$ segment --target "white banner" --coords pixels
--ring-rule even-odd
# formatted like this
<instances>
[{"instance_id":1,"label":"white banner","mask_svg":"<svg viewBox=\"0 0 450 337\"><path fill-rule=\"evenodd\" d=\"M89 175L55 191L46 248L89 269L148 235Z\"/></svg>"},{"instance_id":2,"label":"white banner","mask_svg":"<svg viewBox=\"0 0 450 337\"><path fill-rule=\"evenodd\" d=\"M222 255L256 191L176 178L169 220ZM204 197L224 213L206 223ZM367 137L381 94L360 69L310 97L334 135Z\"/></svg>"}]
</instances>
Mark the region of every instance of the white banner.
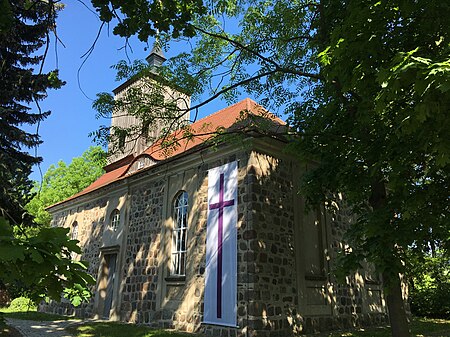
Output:
<instances>
[{"instance_id":1,"label":"white banner","mask_svg":"<svg viewBox=\"0 0 450 337\"><path fill-rule=\"evenodd\" d=\"M216 168L210 169L208 173L208 208L206 250L205 288L204 299L204 323L231 326L237 326L237 209L237 162L232 162Z\"/></svg>"}]
</instances>

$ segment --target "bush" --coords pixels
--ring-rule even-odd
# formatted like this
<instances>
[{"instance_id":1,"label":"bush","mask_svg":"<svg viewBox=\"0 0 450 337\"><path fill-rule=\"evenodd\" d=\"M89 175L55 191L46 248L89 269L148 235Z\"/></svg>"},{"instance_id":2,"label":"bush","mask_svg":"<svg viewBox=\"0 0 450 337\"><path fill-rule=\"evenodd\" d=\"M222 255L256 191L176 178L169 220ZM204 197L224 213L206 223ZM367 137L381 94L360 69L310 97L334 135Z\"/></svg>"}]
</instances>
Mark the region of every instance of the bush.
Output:
<instances>
[{"instance_id":1,"label":"bush","mask_svg":"<svg viewBox=\"0 0 450 337\"><path fill-rule=\"evenodd\" d=\"M10 305L9 308L11 311L23 311L36 310L37 306L29 299L25 297L20 297L13 300L12 300Z\"/></svg>"},{"instance_id":2,"label":"bush","mask_svg":"<svg viewBox=\"0 0 450 337\"><path fill-rule=\"evenodd\" d=\"M411 273L410 300L411 310L412 314L423 317L450 319L450 261L448 256L441 251L437 251L433 256L425 256L420 261L416 261L415 266Z\"/></svg>"},{"instance_id":3,"label":"bush","mask_svg":"<svg viewBox=\"0 0 450 337\"><path fill-rule=\"evenodd\" d=\"M450 319L450 282L439 282L425 274L424 280L427 280L411 290L410 298L411 311L414 315L431 318L437 318Z\"/></svg>"}]
</instances>

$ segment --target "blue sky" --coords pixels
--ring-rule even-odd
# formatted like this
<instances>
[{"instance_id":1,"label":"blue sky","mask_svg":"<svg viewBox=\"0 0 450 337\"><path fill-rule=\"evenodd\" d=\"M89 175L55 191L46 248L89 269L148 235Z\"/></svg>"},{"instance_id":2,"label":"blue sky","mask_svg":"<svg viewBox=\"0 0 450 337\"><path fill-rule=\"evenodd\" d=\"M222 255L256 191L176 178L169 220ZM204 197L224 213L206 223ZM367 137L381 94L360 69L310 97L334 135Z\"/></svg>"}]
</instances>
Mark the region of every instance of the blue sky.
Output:
<instances>
[{"instance_id":1,"label":"blue sky","mask_svg":"<svg viewBox=\"0 0 450 337\"><path fill-rule=\"evenodd\" d=\"M81 68L79 75L80 89L78 83L77 73L83 61L81 57L91 46L94 41L101 23L96 16L79 2L75 0L67 0L65 9L59 14L57 31L59 39L64 43L65 47L58 43L57 54L53 45L50 49L46 62L46 69L59 69L61 78L67 82L62 89L50 91L48 96L41 104L43 111L51 110L52 114L39 126L39 133L43 142L38 149L38 155L44 158L40 166L43 175L51 164L56 164L60 159L69 164L73 157L80 156L90 145L94 145L88 134L103 124L109 125L109 120L96 120L95 112L92 108L92 102L98 92L110 92L121 83L115 82L115 71L109 67L126 57L125 51L120 49L124 44L124 40L113 35L111 29L104 29L97 43L93 52ZM131 40L132 51L127 52L131 60L143 59L148 55L149 51L144 50L147 45L136 40ZM217 100L202 108L200 118L226 106L223 101ZM33 180L41 180L39 169L35 167L31 176ZM169 51L166 56L173 56L184 47L178 45L177 48ZM33 126L30 131L35 132L37 127ZM85 2L90 5L90 0Z\"/></svg>"}]
</instances>

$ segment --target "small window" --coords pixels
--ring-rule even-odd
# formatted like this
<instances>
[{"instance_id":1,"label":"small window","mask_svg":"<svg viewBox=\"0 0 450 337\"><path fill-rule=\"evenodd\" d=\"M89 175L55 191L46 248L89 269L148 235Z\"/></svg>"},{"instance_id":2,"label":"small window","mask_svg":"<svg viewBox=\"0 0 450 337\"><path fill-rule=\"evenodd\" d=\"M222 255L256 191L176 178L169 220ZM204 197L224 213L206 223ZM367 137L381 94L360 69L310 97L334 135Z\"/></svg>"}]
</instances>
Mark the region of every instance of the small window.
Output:
<instances>
[{"instance_id":1,"label":"small window","mask_svg":"<svg viewBox=\"0 0 450 337\"><path fill-rule=\"evenodd\" d=\"M171 275L181 276L185 276L186 264L187 237L188 217L188 193L184 191L179 193L174 202L174 213L173 218L174 222L172 238L171 270Z\"/></svg>"},{"instance_id":2,"label":"small window","mask_svg":"<svg viewBox=\"0 0 450 337\"><path fill-rule=\"evenodd\" d=\"M77 240L78 238L78 224L76 221L72 224L71 239L73 240Z\"/></svg>"},{"instance_id":3,"label":"small window","mask_svg":"<svg viewBox=\"0 0 450 337\"><path fill-rule=\"evenodd\" d=\"M124 133L121 133L118 137L118 144L119 150L123 150L125 148L126 136Z\"/></svg>"},{"instance_id":4,"label":"small window","mask_svg":"<svg viewBox=\"0 0 450 337\"><path fill-rule=\"evenodd\" d=\"M114 231L118 231L117 230L119 226L120 220L120 211L117 209L116 209L112 211L110 218L110 229Z\"/></svg>"},{"instance_id":5,"label":"small window","mask_svg":"<svg viewBox=\"0 0 450 337\"><path fill-rule=\"evenodd\" d=\"M70 238L73 240L77 240L78 238L78 224L76 221L72 224L71 229L71 233ZM71 259L74 260L76 259L77 255L77 253L72 251L70 255Z\"/></svg>"}]
</instances>

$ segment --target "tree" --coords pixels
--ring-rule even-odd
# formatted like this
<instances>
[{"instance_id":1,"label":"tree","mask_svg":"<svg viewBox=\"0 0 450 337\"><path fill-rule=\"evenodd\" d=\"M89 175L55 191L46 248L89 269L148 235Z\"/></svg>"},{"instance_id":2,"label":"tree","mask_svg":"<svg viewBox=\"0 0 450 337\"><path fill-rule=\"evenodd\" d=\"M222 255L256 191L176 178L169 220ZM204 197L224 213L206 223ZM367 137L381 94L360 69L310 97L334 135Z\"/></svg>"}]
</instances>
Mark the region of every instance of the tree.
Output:
<instances>
[{"instance_id":1,"label":"tree","mask_svg":"<svg viewBox=\"0 0 450 337\"><path fill-rule=\"evenodd\" d=\"M41 143L38 135L27 132L20 128L24 124L37 125L48 116L49 112L42 112L39 107L39 102L46 97L48 89L58 89L64 84L58 77L58 71L43 73L42 68L44 56L36 52L47 43L51 31L54 27L57 9L53 1L11 1L3 0L0 4L1 8L0 25L0 55L1 59L0 76L0 184L1 191L0 204L1 214L14 224L31 221L30 217L22 210L28 199L31 182L28 178L32 166L39 163L42 159L28 153L25 149L34 147ZM36 103L37 111L31 111L29 103Z\"/></svg>"},{"instance_id":2,"label":"tree","mask_svg":"<svg viewBox=\"0 0 450 337\"><path fill-rule=\"evenodd\" d=\"M83 153L81 157L75 157L68 166L64 161L59 161L57 166L51 165L45 174L42 183L35 182L34 191L36 194L26 206L27 211L35 217L35 222L41 225L50 226L51 216L44 208L63 200L79 192L88 186L98 178L103 172L103 167L105 164L105 153L102 148L98 147L91 147Z\"/></svg>"},{"instance_id":3,"label":"tree","mask_svg":"<svg viewBox=\"0 0 450 337\"><path fill-rule=\"evenodd\" d=\"M0 284L8 286L14 285L36 301L47 296L60 301L62 290L66 289L69 299L75 304L89 296L87 286L93 279L85 273L86 266L81 262L70 261L70 252L80 252L75 241L70 240L65 229L57 228L46 228L29 235L26 229L36 226L31 215L25 211L24 207L31 198L32 181L28 178L32 167L40 162L41 158L31 154L27 151L41 143L39 135L24 131L23 125L37 126L51 113L41 111L39 104L47 95L48 89L58 89L64 84L58 77L58 71L43 72L43 65L49 45L50 34L54 31L58 7L57 1L49 0L0 0L0 193ZM30 108L31 103L35 105L35 109Z\"/></svg>"},{"instance_id":4,"label":"tree","mask_svg":"<svg viewBox=\"0 0 450 337\"><path fill-rule=\"evenodd\" d=\"M270 108L284 110L290 114L290 123L296 139L291 149L305 160L315 160L320 164L303 178L302 188L311 203L332 201L337 192L343 192L357 219L347 234L349 247L342 255L342 269L355 269L365 260L371 262L383 276L386 291L393 336L410 336L400 289L399 273L405 273L406 250L421 255L430 241L438 241L445 252L449 247L448 227L449 209L448 199L450 163L449 149L450 67L450 5L440 1L347 1L327 0L316 2L303 0L255 1L230 1L207 2L211 6L187 23L197 34L192 51L174 57L160 73L198 99L202 93L209 93L209 98L191 108L195 109L218 96L233 101L242 90L259 97L262 104ZM169 41L170 35L163 32L159 35L163 42Z\"/></svg>"},{"instance_id":5,"label":"tree","mask_svg":"<svg viewBox=\"0 0 450 337\"><path fill-rule=\"evenodd\" d=\"M449 31L445 27L449 22L446 16L450 9L438 2L417 2L410 3L396 2L384 3L356 2L347 4L333 3L323 9L322 21L317 24L318 38L316 42L323 80L309 90L310 99L294 110L293 125L303 134L310 133L318 136L304 137L296 144L300 155L320 159L321 165L304 180L304 187L313 195L316 191L343 191L359 218L347 234L350 247L341 260L346 269L357 267L359 262L365 259L373 263L382 275L387 289L387 302L391 319L393 336L409 336L401 293L399 274L404 272L408 248L421 255L427 242L438 240L448 247L448 176L450 162L448 133L449 125L446 113L450 107L448 80L450 75L449 44Z\"/></svg>"}]
</instances>

